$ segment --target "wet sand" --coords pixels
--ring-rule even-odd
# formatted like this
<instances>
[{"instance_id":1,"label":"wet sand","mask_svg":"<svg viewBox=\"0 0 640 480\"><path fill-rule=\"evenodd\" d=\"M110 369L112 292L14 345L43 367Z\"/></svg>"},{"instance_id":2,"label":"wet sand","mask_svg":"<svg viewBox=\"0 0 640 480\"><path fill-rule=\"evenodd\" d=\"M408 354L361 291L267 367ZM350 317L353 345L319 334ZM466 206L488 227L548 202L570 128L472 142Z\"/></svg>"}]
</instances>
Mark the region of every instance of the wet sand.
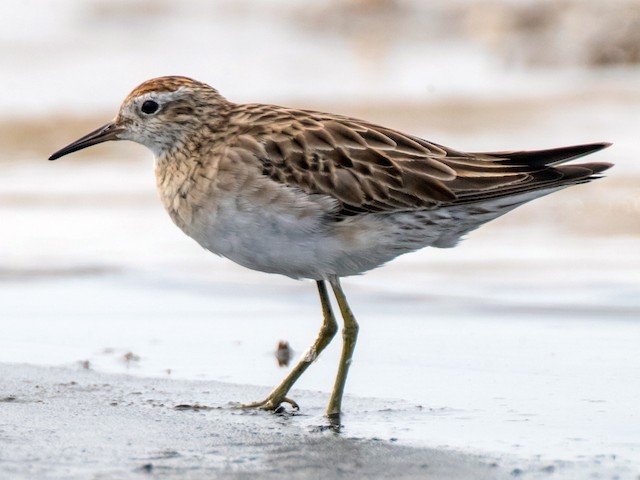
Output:
<instances>
[{"instance_id":1,"label":"wet sand","mask_svg":"<svg viewBox=\"0 0 640 480\"><path fill-rule=\"evenodd\" d=\"M104 479L169 478L281 479L360 478L422 478L458 480L508 478L517 472L538 473L556 469L548 466L526 465L514 466L488 456L474 455L446 449L405 447L395 444L395 439L356 437L340 434L327 427L321 413L318 395L300 391L300 399L309 406L299 415L239 411L229 406L228 399L259 395L259 389L216 382L195 382L138 378L69 369L0 363L0 444L0 476L13 479ZM392 414L395 408L377 399L351 401L359 408L366 406L369 416L382 417Z\"/></svg>"}]
</instances>

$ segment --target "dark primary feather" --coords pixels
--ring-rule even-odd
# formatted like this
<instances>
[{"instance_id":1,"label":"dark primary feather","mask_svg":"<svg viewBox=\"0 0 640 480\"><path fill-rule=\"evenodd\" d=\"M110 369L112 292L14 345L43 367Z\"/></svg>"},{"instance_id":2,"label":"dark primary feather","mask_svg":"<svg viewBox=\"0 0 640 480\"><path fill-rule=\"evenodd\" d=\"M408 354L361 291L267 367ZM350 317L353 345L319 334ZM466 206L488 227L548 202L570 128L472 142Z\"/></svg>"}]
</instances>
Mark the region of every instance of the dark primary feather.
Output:
<instances>
[{"instance_id":1,"label":"dark primary feather","mask_svg":"<svg viewBox=\"0 0 640 480\"><path fill-rule=\"evenodd\" d=\"M245 152L249 151L261 160L263 174L278 182L298 188L309 194L326 194L338 200L341 206L340 215L352 215L369 212L390 212L436 208L449 205L470 203L537 190L554 188L588 181L611 166L606 163L554 166L607 147L606 142L558 148L548 150L483 153L464 153L393 130L348 117L257 104L238 106L243 126L238 128L233 148Z\"/></svg>"},{"instance_id":2,"label":"dark primary feather","mask_svg":"<svg viewBox=\"0 0 640 480\"><path fill-rule=\"evenodd\" d=\"M507 157L509 162L514 164L523 163L530 166L542 167L562 163L582 157L608 147L610 143L603 142L597 143L579 145L542 150L534 151L495 152L487 154L496 157Z\"/></svg>"}]
</instances>

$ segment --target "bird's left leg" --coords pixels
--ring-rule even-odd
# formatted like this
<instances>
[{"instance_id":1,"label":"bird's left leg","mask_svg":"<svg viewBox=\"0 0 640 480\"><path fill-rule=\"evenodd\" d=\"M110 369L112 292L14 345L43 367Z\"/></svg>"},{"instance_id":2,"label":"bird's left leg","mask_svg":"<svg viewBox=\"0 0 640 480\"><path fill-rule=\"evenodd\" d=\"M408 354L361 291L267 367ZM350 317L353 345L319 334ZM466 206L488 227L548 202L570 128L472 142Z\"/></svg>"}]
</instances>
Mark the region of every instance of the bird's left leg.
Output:
<instances>
[{"instance_id":1,"label":"bird's left leg","mask_svg":"<svg viewBox=\"0 0 640 480\"><path fill-rule=\"evenodd\" d=\"M341 411L341 404L348 372L351 362L357 339L359 327L353 314L349 306L345 295L341 287L338 277L334 276L329 278L332 287L343 318L344 326L342 331L343 339L343 346L340 360L339 367L334 386L326 411L327 416L331 421L339 424Z\"/></svg>"},{"instance_id":2,"label":"bird's left leg","mask_svg":"<svg viewBox=\"0 0 640 480\"><path fill-rule=\"evenodd\" d=\"M265 400L241 405L240 408L258 408L266 410L275 410L283 403L290 403L294 408L298 408L297 404L286 396L289 391L302 374L330 342L335 335L338 327L331 306L326 286L324 281L320 280L317 284L319 294L323 312L323 323L316 339L291 371L273 391L269 394Z\"/></svg>"}]
</instances>

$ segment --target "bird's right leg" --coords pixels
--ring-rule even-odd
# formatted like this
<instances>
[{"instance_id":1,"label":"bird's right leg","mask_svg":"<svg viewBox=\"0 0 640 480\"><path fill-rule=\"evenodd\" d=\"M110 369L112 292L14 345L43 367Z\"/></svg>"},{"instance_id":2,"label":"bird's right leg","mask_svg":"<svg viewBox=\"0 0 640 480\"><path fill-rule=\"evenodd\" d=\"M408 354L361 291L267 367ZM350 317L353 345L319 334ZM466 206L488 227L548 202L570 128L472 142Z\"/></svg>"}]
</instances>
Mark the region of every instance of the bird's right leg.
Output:
<instances>
[{"instance_id":1,"label":"bird's right leg","mask_svg":"<svg viewBox=\"0 0 640 480\"><path fill-rule=\"evenodd\" d=\"M317 282L318 290L323 313L323 322L317 337L313 343L303 355L300 360L291 371L273 391L269 394L265 400L240 405L240 408L257 408L267 410L275 410L283 403L290 403L294 408L298 408L297 404L286 396L289 391L302 374L332 340L338 330L338 326L334 315L332 309L326 286L324 281L321 280Z\"/></svg>"}]
</instances>

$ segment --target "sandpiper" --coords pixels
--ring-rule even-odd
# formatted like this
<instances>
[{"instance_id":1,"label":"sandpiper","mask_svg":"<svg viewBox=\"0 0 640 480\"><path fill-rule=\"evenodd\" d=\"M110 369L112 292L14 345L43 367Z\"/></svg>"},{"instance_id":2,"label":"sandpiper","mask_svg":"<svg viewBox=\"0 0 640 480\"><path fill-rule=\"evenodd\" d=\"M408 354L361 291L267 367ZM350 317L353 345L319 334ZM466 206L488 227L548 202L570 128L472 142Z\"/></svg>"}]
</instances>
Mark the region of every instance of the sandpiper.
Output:
<instances>
[{"instance_id":1,"label":"sandpiper","mask_svg":"<svg viewBox=\"0 0 640 480\"><path fill-rule=\"evenodd\" d=\"M130 140L146 146L155 154L155 172L159 194L174 223L203 247L251 269L316 281L324 318L318 336L293 369L264 400L243 405L275 411L283 402L298 407L287 395L294 383L334 337L338 329L326 285L331 286L343 319L343 345L337 376L326 412L330 419L339 419L344 388L359 329L338 279L372 270L402 254L426 247L452 247L467 233L525 203L569 186L589 182L612 165L605 163L560 164L608 147L604 142L542 150L466 154L405 133L346 116L261 104L235 104L225 99L214 88L189 78L169 75L144 82L126 97L115 119L50 156L50 160L108 140Z\"/></svg>"}]
</instances>

